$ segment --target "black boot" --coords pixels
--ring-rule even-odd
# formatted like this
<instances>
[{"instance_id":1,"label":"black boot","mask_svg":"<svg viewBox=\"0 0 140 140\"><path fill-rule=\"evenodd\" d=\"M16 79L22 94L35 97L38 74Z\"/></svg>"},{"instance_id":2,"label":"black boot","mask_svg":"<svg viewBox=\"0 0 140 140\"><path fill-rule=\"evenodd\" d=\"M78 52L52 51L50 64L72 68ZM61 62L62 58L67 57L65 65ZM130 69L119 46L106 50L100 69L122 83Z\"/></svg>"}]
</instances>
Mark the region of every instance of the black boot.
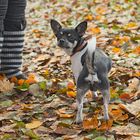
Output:
<instances>
[{"instance_id":1,"label":"black boot","mask_svg":"<svg viewBox=\"0 0 140 140\"><path fill-rule=\"evenodd\" d=\"M3 38L4 37L0 36L0 73L2 73L1 68L1 55L3 43Z\"/></svg>"},{"instance_id":2,"label":"black boot","mask_svg":"<svg viewBox=\"0 0 140 140\"><path fill-rule=\"evenodd\" d=\"M2 51L1 56L1 62L2 72L9 78L13 77L17 77L19 79L26 79L26 78L21 71L22 59L22 55L24 39L24 31L4 31L4 35L3 33L4 38Z\"/></svg>"}]
</instances>

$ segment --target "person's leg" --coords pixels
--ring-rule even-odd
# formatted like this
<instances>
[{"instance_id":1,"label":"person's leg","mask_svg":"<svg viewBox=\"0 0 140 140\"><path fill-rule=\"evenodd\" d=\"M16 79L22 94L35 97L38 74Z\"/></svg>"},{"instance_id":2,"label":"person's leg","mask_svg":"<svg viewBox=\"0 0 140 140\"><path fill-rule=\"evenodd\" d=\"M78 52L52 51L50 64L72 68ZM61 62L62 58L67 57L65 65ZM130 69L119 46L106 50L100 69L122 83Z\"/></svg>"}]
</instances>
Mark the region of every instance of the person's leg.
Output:
<instances>
[{"instance_id":1,"label":"person's leg","mask_svg":"<svg viewBox=\"0 0 140 140\"><path fill-rule=\"evenodd\" d=\"M3 32L4 39L2 51L1 64L3 73L9 78L15 76L19 79L23 79L25 78L20 69L21 69L22 61L22 54L24 39L24 30L26 25L25 16L26 0L9 0L8 3L8 7L6 15L4 22L4 34Z\"/></svg>"},{"instance_id":2,"label":"person's leg","mask_svg":"<svg viewBox=\"0 0 140 140\"><path fill-rule=\"evenodd\" d=\"M1 54L3 43L3 32L4 28L3 23L6 13L8 5L8 0L0 0L0 74L1 72L1 55L3 54Z\"/></svg>"}]
</instances>

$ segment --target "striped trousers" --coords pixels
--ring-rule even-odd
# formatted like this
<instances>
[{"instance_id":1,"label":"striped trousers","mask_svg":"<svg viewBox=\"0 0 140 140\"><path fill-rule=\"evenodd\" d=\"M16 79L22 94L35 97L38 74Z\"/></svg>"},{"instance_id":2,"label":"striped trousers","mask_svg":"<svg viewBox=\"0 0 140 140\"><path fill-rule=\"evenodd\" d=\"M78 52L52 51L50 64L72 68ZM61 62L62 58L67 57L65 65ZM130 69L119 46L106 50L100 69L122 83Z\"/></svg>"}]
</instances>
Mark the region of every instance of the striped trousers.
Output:
<instances>
[{"instance_id":1,"label":"striped trousers","mask_svg":"<svg viewBox=\"0 0 140 140\"><path fill-rule=\"evenodd\" d=\"M24 30L26 26L25 15L26 0L0 0L0 73L4 74L9 78L16 76L22 75L21 69L22 61L22 52L24 44Z\"/></svg>"}]
</instances>

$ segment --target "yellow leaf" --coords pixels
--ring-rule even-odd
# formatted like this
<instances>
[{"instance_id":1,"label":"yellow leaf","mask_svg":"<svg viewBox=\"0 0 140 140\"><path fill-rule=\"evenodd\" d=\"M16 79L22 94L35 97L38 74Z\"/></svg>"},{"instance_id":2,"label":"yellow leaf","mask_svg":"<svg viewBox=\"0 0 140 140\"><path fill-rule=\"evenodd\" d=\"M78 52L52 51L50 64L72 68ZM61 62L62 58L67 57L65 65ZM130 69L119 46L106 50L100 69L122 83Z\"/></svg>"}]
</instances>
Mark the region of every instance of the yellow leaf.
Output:
<instances>
[{"instance_id":1,"label":"yellow leaf","mask_svg":"<svg viewBox=\"0 0 140 140\"><path fill-rule=\"evenodd\" d=\"M63 6L61 9L63 13L68 13L69 11L69 9L68 8Z\"/></svg>"},{"instance_id":2,"label":"yellow leaf","mask_svg":"<svg viewBox=\"0 0 140 140\"><path fill-rule=\"evenodd\" d=\"M125 25L126 30L127 29L132 29L137 27L137 23L133 22L131 22Z\"/></svg>"},{"instance_id":3,"label":"yellow leaf","mask_svg":"<svg viewBox=\"0 0 140 140\"><path fill-rule=\"evenodd\" d=\"M93 20L93 16L91 15L87 15L85 18L86 20L91 21Z\"/></svg>"},{"instance_id":4,"label":"yellow leaf","mask_svg":"<svg viewBox=\"0 0 140 140\"><path fill-rule=\"evenodd\" d=\"M26 128L31 129L37 128L37 127L41 126L43 122L36 120L34 120L30 123L28 123L24 126L26 126Z\"/></svg>"},{"instance_id":5,"label":"yellow leaf","mask_svg":"<svg viewBox=\"0 0 140 140\"><path fill-rule=\"evenodd\" d=\"M112 50L112 52L116 53L120 53L121 51L121 49L116 47L115 46Z\"/></svg>"},{"instance_id":6,"label":"yellow leaf","mask_svg":"<svg viewBox=\"0 0 140 140\"><path fill-rule=\"evenodd\" d=\"M130 38L129 36L123 36L119 38L121 39L119 40L125 41L123 42L127 42L131 39Z\"/></svg>"},{"instance_id":7,"label":"yellow leaf","mask_svg":"<svg viewBox=\"0 0 140 140\"><path fill-rule=\"evenodd\" d=\"M60 114L58 115L62 118L70 118L74 116L74 114Z\"/></svg>"},{"instance_id":8,"label":"yellow leaf","mask_svg":"<svg viewBox=\"0 0 140 140\"><path fill-rule=\"evenodd\" d=\"M101 7L97 7L96 9L96 13L98 13L100 15L105 14L106 10L107 12L107 7L99 6Z\"/></svg>"},{"instance_id":9,"label":"yellow leaf","mask_svg":"<svg viewBox=\"0 0 140 140\"><path fill-rule=\"evenodd\" d=\"M76 96L76 92L74 91L67 91L67 96L70 97L75 97Z\"/></svg>"},{"instance_id":10,"label":"yellow leaf","mask_svg":"<svg viewBox=\"0 0 140 140\"><path fill-rule=\"evenodd\" d=\"M90 31L94 34L99 34L100 32L100 28L97 27L93 28L95 27L89 29L89 31Z\"/></svg>"},{"instance_id":11,"label":"yellow leaf","mask_svg":"<svg viewBox=\"0 0 140 140\"><path fill-rule=\"evenodd\" d=\"M34 109L33 108L32 104L21 104L22 110L26 111L30 110Z\"/></svg>"},{"instance_id":12,"label":"yellow leaf","mask_svg":"<svg viewBox=\"0 0 140 140\"><path fill-rule=\"evenodd\" d=\"M136 71L133 75L134 76L140 77L140 71Z\"/></svg>"}]
</instances>

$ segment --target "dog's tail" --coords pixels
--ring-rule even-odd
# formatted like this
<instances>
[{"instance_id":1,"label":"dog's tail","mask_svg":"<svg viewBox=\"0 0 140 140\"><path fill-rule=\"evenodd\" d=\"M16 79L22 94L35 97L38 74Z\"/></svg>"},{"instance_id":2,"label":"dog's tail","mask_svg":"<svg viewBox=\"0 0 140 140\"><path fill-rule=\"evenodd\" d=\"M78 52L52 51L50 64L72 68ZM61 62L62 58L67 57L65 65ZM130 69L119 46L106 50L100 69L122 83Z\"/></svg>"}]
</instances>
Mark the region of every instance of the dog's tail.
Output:
<instances>
[{"instance_id":1,"label":"dog's tail","mask_svg":"<svg viewBox=\"0 0 140 140\"><path fill-rule=\"evenodd\" d=\"M96 46L96 38L94 37L88 41L88 48L86 58L86 64L88 71L89 74L87 78L85 79L87 80L91 82L91 83L95 82L99 82L99 80L97 76L96 69L94 65L94 58Z\"/></svg>"},{"instance_id":2,"label":"dog's tail","mask_svg":"<svg viewBox=\"0 0 140 140\"><path fill-rule=\"evenodd\" d=\"M88 41L88 48L86 58L86 62L89 73L92 74L93 70L94 72L93 68L94 66L93 65L94 61L93 63L94 59L94 54L96 47L96 39L97 38L93 37Z\"/></svg>"}]
</instances>

